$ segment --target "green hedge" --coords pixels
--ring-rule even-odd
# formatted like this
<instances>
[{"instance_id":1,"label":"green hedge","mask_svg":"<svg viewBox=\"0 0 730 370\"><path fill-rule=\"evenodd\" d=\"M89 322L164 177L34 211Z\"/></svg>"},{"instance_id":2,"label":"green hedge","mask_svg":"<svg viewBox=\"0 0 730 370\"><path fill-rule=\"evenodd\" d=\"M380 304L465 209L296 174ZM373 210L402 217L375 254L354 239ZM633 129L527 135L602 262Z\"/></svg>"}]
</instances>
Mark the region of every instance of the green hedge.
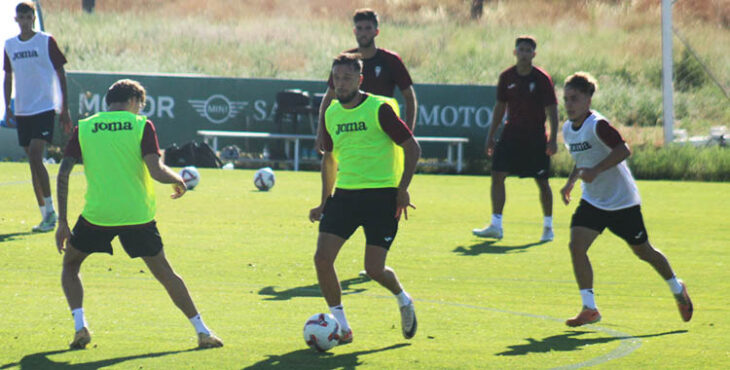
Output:
<instances>
[{"instance_id":1,"label":"green hedge","mask_svg":"<svg viewBox=\"0 0 730 370\"><path fill-rule=\"evenodd\" d=\"M700 147L673 145L665 148L645 147L634 147L628 161L634 177L638 179L712 181L730 181L730 148L717 146L709 147ZM559 153L551 158L551 172L553 176L566 177L573 168L574 163L568 152L561 147ZM491 161L485 158L468 161L465 173L486 175L490 173ZM429 171L428 167L418 167L421 172L445 172L443 171Z\"/></svg>"}]
</instances>

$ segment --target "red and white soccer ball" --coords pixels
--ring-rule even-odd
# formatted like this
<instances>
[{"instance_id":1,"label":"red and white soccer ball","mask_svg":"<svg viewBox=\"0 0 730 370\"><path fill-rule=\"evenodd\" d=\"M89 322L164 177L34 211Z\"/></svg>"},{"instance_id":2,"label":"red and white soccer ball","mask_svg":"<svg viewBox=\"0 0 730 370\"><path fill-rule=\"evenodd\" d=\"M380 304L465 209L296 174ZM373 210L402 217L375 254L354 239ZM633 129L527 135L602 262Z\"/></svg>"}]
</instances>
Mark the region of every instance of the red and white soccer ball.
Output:
<instances>
[{"instance_id":1,"label":"red and white soccer ball","mask_svg":"<svg viewBox=\"0 0 730 370\"><path fill-rule=\"evenodd\" d=\"M275 182L275 176L273 170L269 167L265 167L256 171L254 178L254 184L259 190L264 191L268 191L274 186Z\"/></svg>"},{"instance_id":2,"label":"red and white soccer ball","mask_svg":"<svg viewBox=\"0 0 730 370\"><path fill-rule=\"evenodd\" d=\"M192 166L187 166L182 169L179 173L186 185L187 189L191 190L197 186L200 180L200 175L196 167Z\"/></svg>"},{"instance_id":3,"label":"red and white soccer ball","mask_svg":"<svg viewBox=\"0 0 730 370\"><path fill-rule=\"evenodd\" d=\"M340 328L339 324L332 314L319 313L310 317L306 322L303 329L303 335L305 341L309 347L320 352L326 351L337 345L339 340Z\"/></svg>"}]
</instances>

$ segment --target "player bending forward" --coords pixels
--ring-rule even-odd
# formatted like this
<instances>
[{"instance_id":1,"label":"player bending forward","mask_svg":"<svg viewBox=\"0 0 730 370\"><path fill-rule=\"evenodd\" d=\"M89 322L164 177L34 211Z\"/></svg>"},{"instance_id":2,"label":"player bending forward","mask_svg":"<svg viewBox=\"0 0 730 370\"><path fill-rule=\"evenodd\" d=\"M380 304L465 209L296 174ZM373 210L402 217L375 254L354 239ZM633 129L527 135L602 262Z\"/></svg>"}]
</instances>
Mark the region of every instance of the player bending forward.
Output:
<instances>
[{"instance_id":1,"label":"player bending forward","mask_svg":"<svg viewBox=\"0 0 730 370\"><path fill-rule=\"evenodd\" d=\"M593 291L593 272L586 252L599 234L606 228L627 242L637 256L651 265L665 279L676 299L682 319L689 322L693 312L693 306L684 283L676 277L666 257L649 243L640 208L640 198L636 184L625 160L631 153L620 134L599 114L590 110L592 96L597 88L597 82L589 73L579 72L567 77L564 88L564 101L568 119L563 126L564 141L576 163L565 185L561 190L562 199L566 205L570 202L570 194L577 179L582 179L583 194L579 205L572 217L571 226L570 249L573 267L583 304L582 312L566 321L567 326L575 327L600 321L601 316L596 306Z\"/></svg>"},{"instance_id":2,"label":"player bending forward","mask_svg":"<svg viewBox=\"0 0 730 370\"><path fill-rule=\"evenodd\" d=\"M75 322L76 335L70 345L72 349L84 349L91 339L82 306L83 289L79 274L81 264L90 253L102 252L112 254L111 241L117 236L130 258L141 257L155 277L165 288L175 304L189 319L196 331L200 348L219 347L224 344L204 324L181 277L175 273L165 256L161 238L154 219L156 204L153 179L165 184L173 184L174 192L171 197L176 200L185 194L186 187L181 177L161 162L157 137L152 122L138 114L144 105L146 91L137 81L119 80L111 86L105 96L109 111L96 114L80 122L66 148L64 158L61 163L57 183L59 214L56 242L59 253L66 251L63 260L62 285ZM67 216L68 179L73 166L82 158L87 182L86 204L72 232L68 228Z\"/></svg>"}]
</instances>

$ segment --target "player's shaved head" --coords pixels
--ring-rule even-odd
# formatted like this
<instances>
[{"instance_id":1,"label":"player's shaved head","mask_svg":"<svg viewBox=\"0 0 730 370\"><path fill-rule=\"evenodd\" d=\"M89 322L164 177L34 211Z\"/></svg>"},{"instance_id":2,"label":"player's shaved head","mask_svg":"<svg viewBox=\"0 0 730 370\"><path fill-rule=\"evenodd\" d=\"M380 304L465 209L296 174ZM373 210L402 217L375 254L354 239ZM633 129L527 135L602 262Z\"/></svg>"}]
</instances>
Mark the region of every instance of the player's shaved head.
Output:
<instances>
[{"instance_id":1,"label":"player's shaved head","mask_svg":"<svg viewBox=\"0 0 730 370\"><path fill-rule=\"evenodd\" d=\"M136 98L144 104L146 97L146 90L139 82L129 79L123 79L116 82L108 89L105 100L108 106L114 103L127 103L131 98Z\"/></svg>"},{"instance_id":2,"label":"player's shaved head","mask_svg":"<svg viewBox=\"0 0 730 370\"><path fill-rule=\"evenodd\" d=\"M529 45L534 49L536 49L537 45L536 39L532 36L528 35L524 35L517 37L515 43L515 47L517 47L522 43L526 43Z\"/></svg>"},{"instance_id":3,"label":"player's shaved head","mask_svg":"<svg viewBox=\"0 0 730 370\"><path fill-rule=\"evenodd\" d=\"M598 82L592 75L587 72L582 72L577 72L570 76L565 79L564 88L569 88L574 89L587 95L592 97L595 92L598 88Z\"/></svg>"},{"instance_id":4,"label":"player's shaved head","mask_svg":"<svg viewBox=\"0 0 730 370\"><path fill-rule=\"evenodd\" d=\"M349 65L355 71L359 74L362 74L363 63L359 54L353 53L342 53L335 57L332 64L332 68L333 68L339 65Z\"/></svg>"},{"instance_id":5,"label":"player's shaved head","mask_svg":"<svg viewBox=\"0 0 730 370\"><path fill-rule=\"evenodd\" d=\"M16 13L24 13L35 12L35 4L31 1L24 1L19 3L16 7Z\"/></svg>"},{"instance_id":6,"label":"player's shaved head","mask_svg":"<svg viewBox=\"0 0 730 370\"><path fill-rule=\"evenodd\" d=\"M363 9L358 9L354 12L353 17L353 23L356 23L360 21L369 21L373 23L376 29L378 26L378 14L373 10L369 8L361 8Z\"/></svg>"}]
</instances>

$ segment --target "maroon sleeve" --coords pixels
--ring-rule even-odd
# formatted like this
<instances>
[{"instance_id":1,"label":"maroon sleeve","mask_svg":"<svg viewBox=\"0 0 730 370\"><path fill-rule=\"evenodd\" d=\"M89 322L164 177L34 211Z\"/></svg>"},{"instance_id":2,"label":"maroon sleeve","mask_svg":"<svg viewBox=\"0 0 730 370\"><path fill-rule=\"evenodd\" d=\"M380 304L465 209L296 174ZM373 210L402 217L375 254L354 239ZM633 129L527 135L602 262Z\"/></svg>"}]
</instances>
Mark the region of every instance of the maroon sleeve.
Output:
<instances>
[{"instance_id":1,"label":"maroon sleeve","mask_svg":"<svg viewBox=\"0 0 730 370\"><path fill-rule=\"evenodd\" d=\"M68 157L72 157L80 160L82 157L78 134L78 126L76 126L73 131L69 140L64 150L64 156Z\"/></svg>"},{"instance_id":2,"label":"maroon sleeve","mask_svg":"<svg viewBox=\"0 0 730 370\"><path fill-rule=\"evenodd\" d=\"M12 73L12 66L10 62L9 55L8 57L7 51L4 51L4 68L3 66L4 71L8 73Z\"/></svg>"},{"instance_id":3,"label":"maroon sleeve","mask_svg":"<svg viewBox=\"0 0 730 370\"><path fill-rule=\"evenodd\" d=\"M600 120L597 124L596 129L596 133L600 140L605 144L612 149L624 143L625 142L620 133L605 120Z\"/></svg>"},{"instance_id":4,"label":"maroon sleeve","mask_svg":"<svg viewBox=\"0 0 730 370\"><path fill-rule=\"evenodd\" d=\"M501 73L498 80L496 100L500 102L507 102L507 83L505 73Z\"/></svg>"},{"instance_id":5,"label":"maroon sleeve","mask_svg":"<svg viewBox=\"0 0 730 370\"><path fill-rule=\"evenodd\" d=\"M543 82L543 105L547 107L548 106L557 104L557 97L555 91L554 84L549 74L543 71L543 78L541 79Z\"/></svg>"},{"instance_id":6,"label":"maroon sleeve","mask_svg":"<svg viewBox=\"0 0 730 370\"><path fill-rule=\"evenodd\" d=\"M408 89L413 83L411 77L400 56L396 53L391 53L388 59L389 67L392 72L393 78L400 90Z\"/></svg>"},{"instance_id":7,"label":"maroon sleeve","mask_svg":"<svg viewBox=\"0 0 730 370\"><path fill-rule=\"evenodd\" d=\"M144 130L142 139L141 144L142 155L143 157L149 154L155 154L160 155L160 150L157 136L155 127L151 120L147 120Z\"/></svg>"},{"instance_id":8,"label":"maroon sleeve","mask_svg":"<svg viewBox=\"0 0 730 370\"><path fill-rule=\"evenodd\" d=\"M381 127L386 134L397 144L401 144L413 136L411 131L405 122L398 117L392 107L388 103L380 105L378 115Z\"/></svg>"},{"instance_id":9,"label":"maroon sleeve","mask_svg":"<svg viewBox=\"0 0 730 370\"><path fill-rule=\"evenodd\" d=\"M56 70L62 67L67 61L65 57L60 50L54 38L51 36L49 40L49 54L51 61L53 65Z\"/></svg>"}]
</instances>

